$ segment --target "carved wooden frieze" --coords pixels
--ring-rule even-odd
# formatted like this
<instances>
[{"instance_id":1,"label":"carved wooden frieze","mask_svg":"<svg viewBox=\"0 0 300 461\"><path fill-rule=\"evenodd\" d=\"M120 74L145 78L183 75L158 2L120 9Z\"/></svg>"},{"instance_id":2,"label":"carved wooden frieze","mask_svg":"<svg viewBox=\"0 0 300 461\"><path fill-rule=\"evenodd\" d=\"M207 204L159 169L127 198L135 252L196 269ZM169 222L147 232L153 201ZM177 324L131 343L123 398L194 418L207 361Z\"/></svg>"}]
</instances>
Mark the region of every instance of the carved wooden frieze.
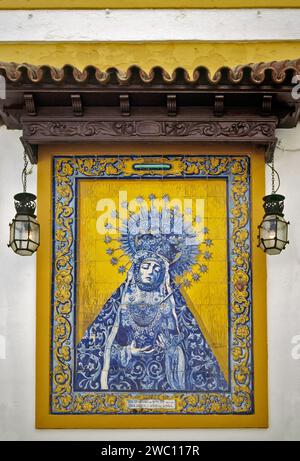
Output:
<instances>
[{"instance_id":1,"label":"carved wooden frieze","mask_svg":"<svg viewBox=\"0 0 300 461\"><path fill-rule=\"evenodd\" d=\"M210 140L236 138L248 140L248 138L261 140L274 137L276 124L276 120L258 122L254 121L240 122L224 121L158 121L154 120L134 121L90 121L86 122L76 121L64 121L24 122L24 138L33 142L37 142L44 138L63 139L67 138L79 140L83 138L99 140L106 138L108 139L113 138L142 138L146 137L165 138L195 138L195 140L204 139Z\"/></svg>"}]
</instances>

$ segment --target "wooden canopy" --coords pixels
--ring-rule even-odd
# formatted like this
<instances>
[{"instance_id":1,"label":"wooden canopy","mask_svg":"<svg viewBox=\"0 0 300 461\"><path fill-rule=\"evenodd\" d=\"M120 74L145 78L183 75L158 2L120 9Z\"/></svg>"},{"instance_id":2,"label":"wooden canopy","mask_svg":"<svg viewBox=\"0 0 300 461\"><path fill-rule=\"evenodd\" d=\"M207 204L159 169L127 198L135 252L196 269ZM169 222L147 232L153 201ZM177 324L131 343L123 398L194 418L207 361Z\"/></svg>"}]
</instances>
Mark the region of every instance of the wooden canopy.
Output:
<instances>
[{"instance_id":1,"label":"wooden canopy","mask_svg":"<svg viewBox=\"0 0 300 461\"><path fill-rule=\"evenodd\" d=\"M37 163L39 144L87 142L207 142L245 142L264 146L267 162L271 160L276 142L276 128L291 128L296 126L300 112L300 102L295 87L300 70L300 59L292 61L278 61L267 63L250 64L233 68L222 67L213 75L203 66L197 67L191 76L184 68L177 68L171 75L158 66L147 72L133 65L126 71L111 68L103 71L91 65L82 71L69 64L60 69L49 66L37 66L26 64L0 63L0 74L6 83L6 97L0 101L0 119L8 128L23 130L22 139L32 163Z\"/></svg>"}]
</instances>

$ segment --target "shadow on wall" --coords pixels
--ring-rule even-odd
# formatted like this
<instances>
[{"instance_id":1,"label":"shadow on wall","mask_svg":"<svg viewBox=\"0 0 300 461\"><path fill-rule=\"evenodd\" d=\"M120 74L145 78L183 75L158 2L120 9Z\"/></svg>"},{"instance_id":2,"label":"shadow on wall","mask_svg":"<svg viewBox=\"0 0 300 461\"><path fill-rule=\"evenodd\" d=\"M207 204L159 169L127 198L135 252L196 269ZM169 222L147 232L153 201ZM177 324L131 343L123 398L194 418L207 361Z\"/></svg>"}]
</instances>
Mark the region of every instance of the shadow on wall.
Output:
<instances>
[{"instance_id":1,"label":"shadow on wall","mask_svg":"<svg viewBox=\"0 0 300 461\"><path fill-rule=\"evenodd\" d=\"M6 340L5 336L1 335L0 336L0 360L5 360L6 358Z\"/></svg>"}]
</instances>

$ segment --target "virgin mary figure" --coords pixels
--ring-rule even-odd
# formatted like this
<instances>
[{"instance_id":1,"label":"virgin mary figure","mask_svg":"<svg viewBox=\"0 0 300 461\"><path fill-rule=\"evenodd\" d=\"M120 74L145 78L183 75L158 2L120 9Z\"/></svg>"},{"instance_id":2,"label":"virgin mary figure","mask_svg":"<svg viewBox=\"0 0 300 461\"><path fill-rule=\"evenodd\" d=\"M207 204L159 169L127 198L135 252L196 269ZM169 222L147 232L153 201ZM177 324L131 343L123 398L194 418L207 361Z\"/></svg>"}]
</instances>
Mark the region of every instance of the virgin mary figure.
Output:
<instances>
[{"instance_id":1,"label":"virgin mary figure","mask_svg":"<svg viewBox=\"0 0 300 461\"><path fill-rule=\"evenodd\" d=\"M153 231L145 230L137 234L128 232L130 224L121 236L121 247L130 258L131 263L126 279L105 304L96 318L88 328L76 349L75 389L85 391L101 391L105 390L124 391L223 391L228 389L223 373L196 320L186 303L180 289L181 285L175 282L175 278L186 273L195 262L200 251L199 244L187 244L187 240L195 237L189 226L180 234L168 231L162 227ZM173 224L177 217L172 213Z\"/></svg>"}]
</instances>

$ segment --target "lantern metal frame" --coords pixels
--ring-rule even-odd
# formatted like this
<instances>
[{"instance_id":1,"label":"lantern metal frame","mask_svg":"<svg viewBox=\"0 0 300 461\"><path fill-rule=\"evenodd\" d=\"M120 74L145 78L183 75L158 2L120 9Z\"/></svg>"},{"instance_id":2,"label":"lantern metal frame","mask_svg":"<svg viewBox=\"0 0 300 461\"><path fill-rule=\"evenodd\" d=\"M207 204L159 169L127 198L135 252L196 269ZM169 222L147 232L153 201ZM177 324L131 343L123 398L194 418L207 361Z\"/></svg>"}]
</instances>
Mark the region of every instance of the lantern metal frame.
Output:
<instances>
[{"instance_id":1,"label":"lantern metal frame","mask_svg":"<svg viewBox=\"0 0 300 461\"><path fill-rule=\"evenodd\" d=\"M14 197L16 213L15 217L9 225L10 230L8 247L12 248L15 253L21 256L30 256L37 251L40 244L40 226L37 221L35 213L36 205L36 195L26 192L27 184L27 175L29 174L27 170L28 162L26 152L24 152L24 167L22 173L23 192L16 194Z\"/></svg>"},{"instance_id":2,"label":"lantern metal frame","mask_svg":"<svg viewBox=\"0 0 300 461\"><path fill-rule=\"evenodd\" d=\"M263 197L264 204L263 205L265 213L262 222L258 227L259 231L258 236L258 245L266 254L273 255L280 254L282 250L284 250L289 243L288 236L288 227L291 222L284 220L284 212L283 214L285 196L277 193L280 186L280 178L278 173L274 167L274 154L273 154L271 166L267 164L272 169L272 193ZM268 238L262 237L263 232L270 232L270 227L272 224L272 233L273 235ZM275 191L275 174L277 175L278 183L277 189ZM279 229L279 224L286 228ZM284 235L285 239L279 237Z\"/></svg>"},{"instance_id":3,"label":"lantern metal frame","mask_svg":"<svg viewBox=\"0 0 300 461\"><path fill-rule=\"evenodd\" d=\"M280 254L282 250L284 250L289 241L287 238L288 234L288 226L290 222L285 220L283 212L284 207L284 203L285 197L280 194L271 193L273 194L268 195L263 198L264 204L265 214L261 223L258 227L259 231L258 240L258 245L262 250L268 254L273 255ZM272 232L274 233L274 237L266 238L262 238L261 235L263 231L266 231L265 225L267 222L269 226L271 222L273 226ZM280 222L286 226L285 234L287 239L281 239L277 236L281 233L278 228Z\"/></svg>"}]
</instances>

